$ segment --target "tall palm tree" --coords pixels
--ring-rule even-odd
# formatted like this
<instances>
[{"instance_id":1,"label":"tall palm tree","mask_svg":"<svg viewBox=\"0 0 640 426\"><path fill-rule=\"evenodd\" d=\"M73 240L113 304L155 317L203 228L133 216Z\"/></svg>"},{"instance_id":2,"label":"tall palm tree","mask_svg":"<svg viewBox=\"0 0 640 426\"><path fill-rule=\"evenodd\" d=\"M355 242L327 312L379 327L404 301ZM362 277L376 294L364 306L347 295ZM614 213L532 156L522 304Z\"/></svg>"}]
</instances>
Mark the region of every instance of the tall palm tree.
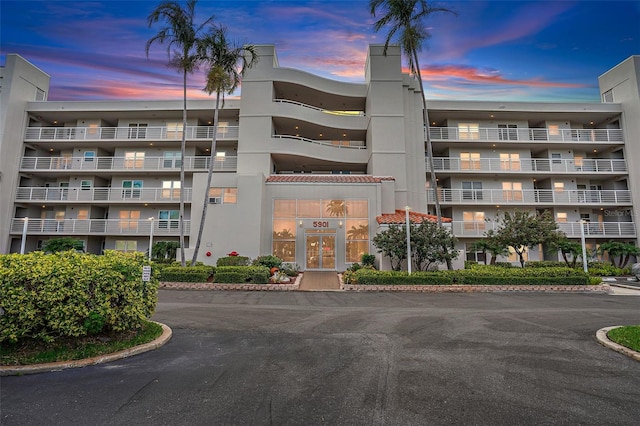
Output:
<instances>
[{"instance_id":1,"label":"tall palm tree","mask_svg":"<svg viewBox=\"0 0 640 426\"><path fill-rule=\"evenodd\" d=\"M381 10L381 17L373 24L376 32L385 27L390 28L386 38L383 53L386 55L389 44L396 34L401 48L407 57L410 72L418 79L423 105L423 112L424 130L427 147L427 155L429 160L431 189L434 193L434 202L438 225L442 226L442 219L439 199L437 193L437 181L434 168L432 143L428 129L429 123L428 112L418 56L418 52L422 50L424 42L431 37L423 21L433 13L444 12L456 14L451 9L429 6L427 0L369 0L370 13L375 17L377 11Z\"/></svg>"},{"instance_id":2,"label":"tall palm tree","mask_svg":"<svg viewBox=\"0 0 640 426\"><path fill-rule=\"evenodd\" d=\"M224 105L224 93L231 94L238 86L247 69L252 67L259 59L254 45L236 46L227 39L225 26L213 26L205 36L198 40L198 55L208 68L207 73L206 85L203 90L209 94L216 93L216 98L213 122L213 133L210 154L207 182L203 196L203 208L192 260L192 264L196 263L207 212L209 190L211 183L216 152L217 133L221 100Z\"/></svg>"},{"instance_id":3,"label":"tall palm tree","mask_svg":"<svg viewBox=\"0 0 640 426\"><path fill-rule=\"evenodd\" d=\"M147 41L145 51L148 58L151 45L155 42L162 44L166 43L169 60L169 66L182 72L183 78L183 110L180 173L180 180L181 188L180 193L179 222L181 265L186 266L185 251L184 211L185 207L184 195L185 179L184 162L186 147L187 113L187 75L193 72L198 67L199 59L196 48L199 34L213 19L213 15L199 25L195 25L195 6L198 0L188 0L184 8L176 1L166 1L157 6L147 17L149 27L161 21L164 26L157 34Z\"/></svg>"}]
</instances>

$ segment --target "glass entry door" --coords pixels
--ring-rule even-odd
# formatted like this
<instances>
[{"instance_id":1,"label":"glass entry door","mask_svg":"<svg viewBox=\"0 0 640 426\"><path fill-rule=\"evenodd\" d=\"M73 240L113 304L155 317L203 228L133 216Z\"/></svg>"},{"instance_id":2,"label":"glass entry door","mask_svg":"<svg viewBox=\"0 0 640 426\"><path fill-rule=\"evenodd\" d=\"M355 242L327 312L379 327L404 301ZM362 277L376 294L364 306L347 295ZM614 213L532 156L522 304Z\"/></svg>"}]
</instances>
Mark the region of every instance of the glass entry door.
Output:
<instances>
[{"instance_id":1,"label":"glass entry door","mask_svg":"<svg viewBox=\"0 0 640 426\"><path fill-rule=\"evenodd\" d=\"M306 241L306 269L326 269L335 270L335 241L336 239L335 234L307 234L305 239Z\"/></svg>"}]
</instances>

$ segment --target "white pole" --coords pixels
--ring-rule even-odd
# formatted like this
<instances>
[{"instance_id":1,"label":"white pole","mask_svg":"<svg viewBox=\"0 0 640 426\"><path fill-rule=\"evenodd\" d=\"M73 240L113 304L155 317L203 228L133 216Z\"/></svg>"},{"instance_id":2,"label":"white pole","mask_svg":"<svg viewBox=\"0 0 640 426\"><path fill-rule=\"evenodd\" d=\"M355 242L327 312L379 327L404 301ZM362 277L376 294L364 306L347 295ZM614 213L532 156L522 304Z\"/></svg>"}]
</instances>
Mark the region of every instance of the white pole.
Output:
<instances>
[{"instance_id":1,"label":"white pole","mask_svg":"<svg viewBox=\"0 0 640 426\"><path fill-rule=\"evenodd\" d=\"M588 273L588 266L587 262L586 245L584 227L586 222L585 221L581 219L580 221L581 239L582 253L583 269L585 273Z\"/></svg>"},{"instance_id":2,"label":"white pole","mask_svg":"<svg viewBox=\"0 0 640 426\"><path fill-rule=\"evenodd\" d=\"M407 258L408 274L412 274L411 265L411 258L410 237L410 222L409 215L410 207L406 205L405 209L406 219L406 230L407 252Z\"/></svg>"},{"instance_id":3,"label":"white pole","mask_svg":"<svg viewBox=\"0 0 640 426\"><path fill-rule=\"evenodd\" d=\"M148 257L150 262L152 258L153 234L154 228L154 218L152 217L149 218L150 222L150 228L149 247L149 255Z\"/></svg>"},{"instance_id":4,"label":"white pole","mask_svg":"<svg viewBox=\"0 0 640 426\"><path fill-rule=\"evenodd\" d=\"M20 254L24 254L25 252L26 243L28 226L28 217L24 217L23 220L23 227L21 245Z\"/></svg>"}]
</instances>

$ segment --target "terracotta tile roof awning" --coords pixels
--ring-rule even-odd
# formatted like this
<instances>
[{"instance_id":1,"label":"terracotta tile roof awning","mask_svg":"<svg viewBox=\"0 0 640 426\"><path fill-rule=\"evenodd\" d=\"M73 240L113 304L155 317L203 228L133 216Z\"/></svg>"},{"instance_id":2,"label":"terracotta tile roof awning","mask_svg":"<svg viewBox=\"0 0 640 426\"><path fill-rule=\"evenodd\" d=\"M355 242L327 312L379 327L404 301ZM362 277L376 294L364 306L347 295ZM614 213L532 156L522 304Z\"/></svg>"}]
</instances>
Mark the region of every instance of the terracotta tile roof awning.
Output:
<instances>
[{"instance_id":1,"label":"terracotta tile roof awning","mask_svg":"<svg viewBox=\"0 0 640 426\"><path fill-rule=\"evenodd\" d=\"M406 220L406 214L404 210L397 210L392 214L383 214L376 217L377 222L382 225L401 224L405 224ZM419 224L426 220L433 222L437 222L437 217L434 215L432 215L410 211L409 214L409 218L410 222L415 224ZM453 222L451 218L442 217L442 223L448 223Z\"/></svg>"},{"instance_id":2,"label":"terracotta tile roof awning","mask_svg":"<svg viewBox=\"0 0 640 426\"><path fill-rule=\"evenodd\" d=\"M300 174L284 175L271 175L266 179L266 183L343 183L347 184L358 183L380 183L383 181L393 181L396 179L392 177L378 177L367 175L324 175Z\"/></svg>"}]
</instances>

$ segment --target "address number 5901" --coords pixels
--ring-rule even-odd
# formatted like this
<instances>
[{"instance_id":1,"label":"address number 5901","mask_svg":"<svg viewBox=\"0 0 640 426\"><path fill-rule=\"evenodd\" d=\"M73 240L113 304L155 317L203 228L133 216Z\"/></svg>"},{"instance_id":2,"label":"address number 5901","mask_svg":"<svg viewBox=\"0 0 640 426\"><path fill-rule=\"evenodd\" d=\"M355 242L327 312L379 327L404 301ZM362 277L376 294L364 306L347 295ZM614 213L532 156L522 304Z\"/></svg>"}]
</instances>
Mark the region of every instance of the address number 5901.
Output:
<instances>
[{"instance_id":1,"label":"address number 5901","mask_svg":"<svg viewBox=\"0 0 640 426\"><path fill-rule=\"evenodd\" d=\"M313 221L313 227L320 228L328 228L329 226L329 222L327 221Z\"/></svg>"}]
</instances>

